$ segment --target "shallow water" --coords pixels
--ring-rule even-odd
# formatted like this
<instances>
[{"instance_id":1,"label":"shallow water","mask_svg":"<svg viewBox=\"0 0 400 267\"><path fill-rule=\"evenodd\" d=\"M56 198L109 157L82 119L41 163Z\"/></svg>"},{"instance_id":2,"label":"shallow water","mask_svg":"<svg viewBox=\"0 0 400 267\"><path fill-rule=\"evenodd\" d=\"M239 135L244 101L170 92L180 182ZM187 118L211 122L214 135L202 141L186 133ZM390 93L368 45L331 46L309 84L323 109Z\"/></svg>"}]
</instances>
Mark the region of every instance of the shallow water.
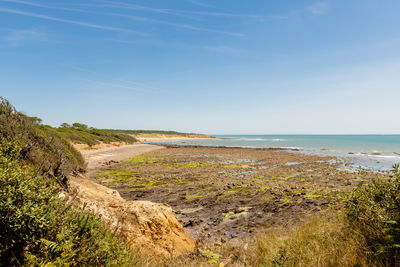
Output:
<instances>
[{"instance_id":1,"label":"shallow water","mask_svg":"<svg viewBox=\"0 0 400 267\"><path fill-rule=\"evenodd\" d=\"M352 163L354 167L358 167L379 170L390 170L393 164L400 163L400 135L218 135L222 139L198 140L172 141L164 142L173 144L190 145L219 146L236 147L271 148L295 149L300 151L301 153L322 155L337 156L348 162Z\"/></svg>"}]
</instances>

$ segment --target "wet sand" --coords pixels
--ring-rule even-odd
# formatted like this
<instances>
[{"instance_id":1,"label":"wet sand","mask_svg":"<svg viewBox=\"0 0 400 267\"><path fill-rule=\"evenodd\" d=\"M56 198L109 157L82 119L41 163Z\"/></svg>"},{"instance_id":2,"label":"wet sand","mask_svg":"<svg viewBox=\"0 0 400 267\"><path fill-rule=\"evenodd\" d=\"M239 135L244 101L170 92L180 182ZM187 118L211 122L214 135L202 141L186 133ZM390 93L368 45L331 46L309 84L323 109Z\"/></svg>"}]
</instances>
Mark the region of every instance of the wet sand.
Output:
<instances>
[{"instance_id":1,"label":"wet sand","mask_svg":"<svg viewBox=\"0 0 400 267\"><path fill-rule=\"evenodd\" d=\"M119 191L122 197L129 200L146 200L169 204L174 210L179 221L193 238L206 245L230 241L239 241L272 226L286 226L297 223L317 213L334 211L340 207L352 188L361 183L367 183L373 178L385 175L364 171L350 173L339 168L336 158L305 155L295 153L283 152L277 149L266 149L168 146L167 148L155 150L107 167L102 170L92 171L89 175L101 183Z\"/></svg>"}]
</instances>

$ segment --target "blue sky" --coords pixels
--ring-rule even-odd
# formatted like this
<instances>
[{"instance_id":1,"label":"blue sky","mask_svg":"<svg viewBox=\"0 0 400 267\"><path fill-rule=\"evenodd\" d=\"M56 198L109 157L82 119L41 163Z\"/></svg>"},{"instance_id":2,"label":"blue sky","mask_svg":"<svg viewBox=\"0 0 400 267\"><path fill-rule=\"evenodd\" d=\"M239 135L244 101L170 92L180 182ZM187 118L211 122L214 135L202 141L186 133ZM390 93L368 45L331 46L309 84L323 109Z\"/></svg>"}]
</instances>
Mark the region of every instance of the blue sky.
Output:
<instances>
[{"instance_id":1,"label":"blue sky","mask_svg":"<svg viewBox=\"0 0 400 267\"><path fill-rule=\"evenodd\" d=\"M68 1L22 0L0 0L0 95L9 99L18 109L30 115L43 118L45 123L56 126L64 122L81 122L100 128L143 129L159 129L220 134L347 134L400 133L400 124L397 117L400 113L400 0L337 0L331 1L213 0L72 0Z\"/></svg>"}]
</instances>

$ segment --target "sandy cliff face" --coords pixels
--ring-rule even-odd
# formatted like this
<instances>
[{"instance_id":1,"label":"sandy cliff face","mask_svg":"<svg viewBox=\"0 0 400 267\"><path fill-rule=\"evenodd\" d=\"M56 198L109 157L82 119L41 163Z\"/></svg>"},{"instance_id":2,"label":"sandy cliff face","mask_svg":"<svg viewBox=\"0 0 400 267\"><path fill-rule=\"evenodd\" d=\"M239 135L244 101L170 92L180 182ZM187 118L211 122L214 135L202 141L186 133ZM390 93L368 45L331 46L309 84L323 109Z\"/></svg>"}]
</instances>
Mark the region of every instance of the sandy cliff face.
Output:
<instances>
[{"instance_id":1,"label":"sandy cliff face","mask_svg":"<svg viewBox=\"0 0 400 267\"><path fill-rule=\"evenodd\" d=\"M181 141L190 140L200 140L215 139L215 137L207 135L199 134L176 135L172 134L159 134L154 133L150 134L140 134L130 135L135 138L141 142L150 142L171 141L176 141L183 140Z\"/></svg>"},{"instance_id":2,"label":"sandy cliff face","mask_svg":"<svg viewBox=\"0 0 400 267\"><path fill-rule=\"evenodd\" d=\"M147 201L128 201L121 198L118 192L98 184L97 184L84 176L70 177L70 186L77 191L78 200L82 203L86 202L88 208L97 213L102 215L103 219L115 229L134 247L139 249L146 254L164 256L171 255L178 255L193 252L196 248L196 243L190 236L186 234L175 217L172 209L168 205L155 203Z\"/></svg>"}]
</instances>

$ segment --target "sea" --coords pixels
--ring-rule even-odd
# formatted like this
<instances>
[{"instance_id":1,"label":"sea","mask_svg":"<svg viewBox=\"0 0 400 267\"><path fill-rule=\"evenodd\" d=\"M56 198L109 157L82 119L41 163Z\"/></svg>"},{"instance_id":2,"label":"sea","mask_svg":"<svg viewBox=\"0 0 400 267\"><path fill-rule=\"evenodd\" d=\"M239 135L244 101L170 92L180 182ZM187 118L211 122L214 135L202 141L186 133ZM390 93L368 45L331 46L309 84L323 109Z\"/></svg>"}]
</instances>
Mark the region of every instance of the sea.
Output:
<instances>
[{"instance_id":1,"label":"sea","mask_svg":"<svg viewBox=\"0 0 400 267\"><path fill-rule=\"evenodd\" d=\"M400 135L215 135L219 139L199 140L171 141L165 141L164 143L183 145L210 146L235 147L260 148L278 148L295 153L334 156L338 157L345 167L350 170L368 169L378 171L386 171L391 170L394 164L400 163Z\"/></svg>"}]
</instances>

